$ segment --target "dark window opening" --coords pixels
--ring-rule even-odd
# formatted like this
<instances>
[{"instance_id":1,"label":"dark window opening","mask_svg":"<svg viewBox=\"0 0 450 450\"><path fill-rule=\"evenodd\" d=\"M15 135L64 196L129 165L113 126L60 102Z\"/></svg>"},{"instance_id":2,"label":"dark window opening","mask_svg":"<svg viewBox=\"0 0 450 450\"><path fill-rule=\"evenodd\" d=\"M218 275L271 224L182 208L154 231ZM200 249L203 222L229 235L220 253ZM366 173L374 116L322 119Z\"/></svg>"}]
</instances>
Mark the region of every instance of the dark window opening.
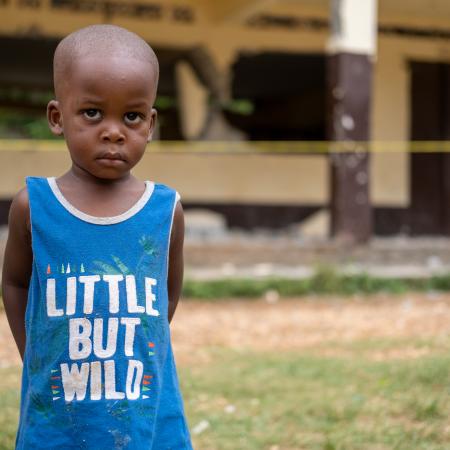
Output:
<instances>
[{"instance_id":1,"label":"dark window opening","mask_svg":"<svg viewBox=\"0 0 450 450\"><path fill-rule=\"evenodd\" d=\"M325 79L325 56L320 54L266 53L256 54L242 53L232 68L232 97L237 100L244 99L252 104L251 113L241 114L237 112L227 111L226 115L231 124L245 132L250 140L326 140Z\"/></svg>"}]
</instances>

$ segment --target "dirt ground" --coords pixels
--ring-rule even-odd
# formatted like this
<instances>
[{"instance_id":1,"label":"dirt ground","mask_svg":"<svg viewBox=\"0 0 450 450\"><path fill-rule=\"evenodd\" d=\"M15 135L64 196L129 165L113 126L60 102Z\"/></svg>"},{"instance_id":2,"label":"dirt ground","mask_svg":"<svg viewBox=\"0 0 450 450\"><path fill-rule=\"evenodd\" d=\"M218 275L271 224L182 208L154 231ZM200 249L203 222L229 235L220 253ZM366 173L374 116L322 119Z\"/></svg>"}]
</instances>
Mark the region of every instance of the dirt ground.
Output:
<instances>
[{"instance_id":1,"label":"dirt ground","mask_svg":"<svg viewBox=\"0 0 450 450\"><path fill-rule=\"evenodd\" d=\"M270 302L263 299L251 301L230 300L211 303L189 300L181 301L171 326L174 347L178 364L186 365L209 362L209 347L222 346L242 351L296 351L313 354L346 357L356 350L351 346L361 340L379 342L364 355L376 360L394 358L415 358L431 353L448 351L450 339L450 295L444 294L359 297L350 299L310 297L299 299L283 299ZM20 359L10 332L5 315L0 313L0 368L20 364ZM390 343L384 347L378 343L386 339Z\"/></svg>"},{"instance_id":2,"label":"dirt ground","mask_svg":"<svg viewBox=\"0 0 450 450\"><path fill-rule=\"evenodd\" d=\"M351 299L310 297L302 299L281 300L272 304L263 300L253 301L229 301L218 303L183 302L175 318L172 333L178 362L188 364L208 359L208 352L192 352L192 348L200 349L213 345L229 347L237 350L270 351L296 351L326 356L350 356L355 351L351 346L361 340L379 342L386 339L389 343L385 346L375 345L366 356L376 360L394 358L410 358L419 357L432 352L448 350L450 331L450 295L430 294L429 296L415 295L392 297L385 296L367 297L356 297ZM418 340L425 344L418 345Z\"/></svg>"}]
</instances>

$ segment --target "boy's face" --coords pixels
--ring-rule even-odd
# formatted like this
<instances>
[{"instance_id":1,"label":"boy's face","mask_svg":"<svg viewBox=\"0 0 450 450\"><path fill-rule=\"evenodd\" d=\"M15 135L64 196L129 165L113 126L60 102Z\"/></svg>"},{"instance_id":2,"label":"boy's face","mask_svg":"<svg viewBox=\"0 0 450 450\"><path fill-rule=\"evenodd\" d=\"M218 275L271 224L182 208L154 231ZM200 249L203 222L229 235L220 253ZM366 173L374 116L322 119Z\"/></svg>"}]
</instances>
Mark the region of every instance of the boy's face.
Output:
<instances>
[{"instance_id":1,"label":"boy's face","mask_svg":"<svg viewBox=\"0 0 450 450\"><path fill-rule=\"evenodd\" d=\"M54 100L49 103L47 112L50 127L55 134L64 135L73 163L78 168L98 178L105 179L118 179L128 175L131 168L135 166L144 154L147 143L151 138L156 118L156 111L152 108L155 95L156 75L150 63L126 57L102 57L101 58L83 57L73 62L61 89L59 101Z\"/></svg>"}]
</instances>

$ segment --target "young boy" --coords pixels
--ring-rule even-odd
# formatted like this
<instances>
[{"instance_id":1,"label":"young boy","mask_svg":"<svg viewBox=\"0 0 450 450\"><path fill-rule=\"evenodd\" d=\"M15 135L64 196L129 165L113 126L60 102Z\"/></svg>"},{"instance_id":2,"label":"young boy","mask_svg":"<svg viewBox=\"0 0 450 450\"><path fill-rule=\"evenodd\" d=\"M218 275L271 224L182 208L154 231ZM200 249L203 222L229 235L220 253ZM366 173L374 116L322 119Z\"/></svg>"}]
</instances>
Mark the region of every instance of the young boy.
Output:
<instances>
[{"instance_id":1,"label":"young boy","mask_svg":"<svg viewBox=\"0 0 450 450\"><path fill-rule=\"evenodd\" d=\"M184 221L178 193L165 185L139 181L130 172L142 157L153 133L157 112L153 109L158 79L158 61L152 49L135 34L117 26L97 25L74 32L59 43L54 56L54 83L56 99L48 103L47 116L52 132L65 138L72 162L71 168L59 178L27 177L26 187L15 196L11 208L3 274L3 298L8 319L24 364L23 369L19 427L16 440L16 449L192 449L171 348L169 323L175 311L182 286Z\"/></svg>"}]
</instances>

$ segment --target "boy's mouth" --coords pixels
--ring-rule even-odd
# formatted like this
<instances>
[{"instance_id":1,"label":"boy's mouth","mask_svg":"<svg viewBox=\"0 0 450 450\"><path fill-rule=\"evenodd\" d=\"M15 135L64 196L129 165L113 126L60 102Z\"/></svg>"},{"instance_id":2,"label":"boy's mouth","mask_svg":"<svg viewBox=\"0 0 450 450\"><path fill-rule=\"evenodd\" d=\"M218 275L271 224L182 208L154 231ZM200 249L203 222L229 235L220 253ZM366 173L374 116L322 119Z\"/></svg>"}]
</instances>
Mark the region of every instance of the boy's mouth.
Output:
<instances>
[{"instance_id":1,"label":"boy's mouth","mask_svg":"<svg viewBox=\"0 0 450 450\"><path fill-rule=\"evenodd\" d=\"M120 153L116 152L106 152L102 154L96 159L115 160L124 161L124 159Z\"/></svg>"},{"instance_id":2,"label":"boy's mouth","mask_svg":"<svg viewBox=\"0 0 450 450\"><path fill-rule=\"evenodd\" d=\"M116 152L106 152L97 157L96 159L101 163L109 165L116 165L125 162L125 160L120 153Z\"/></svg>"}]
</instances>

